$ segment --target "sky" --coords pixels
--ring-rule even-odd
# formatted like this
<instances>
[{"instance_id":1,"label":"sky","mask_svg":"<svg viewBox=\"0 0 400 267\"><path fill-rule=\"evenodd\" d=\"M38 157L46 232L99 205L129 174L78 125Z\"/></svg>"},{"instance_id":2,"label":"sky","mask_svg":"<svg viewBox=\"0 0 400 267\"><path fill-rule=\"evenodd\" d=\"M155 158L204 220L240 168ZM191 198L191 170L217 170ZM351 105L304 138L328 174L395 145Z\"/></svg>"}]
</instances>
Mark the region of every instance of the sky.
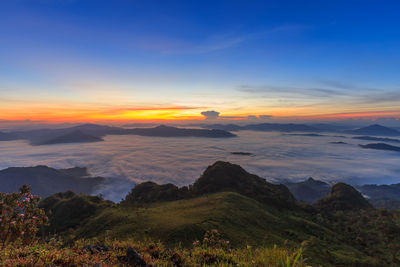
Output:
<instances>
[{"instance_id":1,"label":"sky","mask_svg":"<svg viewBox=\"0 0 400 267\"><path fill-rule=\"evenodd\" d=\"M400 124L400 22L398 15L400 4L396 1L241 1L237 0L223 1L129 1L21 0L2 0L0 4L0 123L75 122L222 121L299 121L382 120Z\"/></svg>"}]
</instances>

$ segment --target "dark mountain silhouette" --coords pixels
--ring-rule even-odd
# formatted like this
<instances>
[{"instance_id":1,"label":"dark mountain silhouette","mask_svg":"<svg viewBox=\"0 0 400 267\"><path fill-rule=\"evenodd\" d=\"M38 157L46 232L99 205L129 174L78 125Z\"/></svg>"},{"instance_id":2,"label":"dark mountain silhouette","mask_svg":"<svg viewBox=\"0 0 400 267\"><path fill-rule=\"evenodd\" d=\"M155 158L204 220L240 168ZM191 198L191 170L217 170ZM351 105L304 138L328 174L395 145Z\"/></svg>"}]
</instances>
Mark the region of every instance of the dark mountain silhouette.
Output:
<instances>
[{"instance_id":1,"label":"dark mountain silhouette","mask_svg":"<svg viewBox=\"0 0 400 267\"><path fill-rule=\"evenodd\" d=\"M8 141L15 140L19 139L18 136L14 135L16 134L10 133L0 132L0 141Z\"/></svg>"},{"instance_id":2,"label":"dark mountain silhouette","mask_svg":"<svg viewBox=\"0 0 400 267\"><path fill-rule=\"evenodd\" d=\"M235 137L236 135L224 130L210 129L212 130L204 129L192 129L180 128L162 125L152 128L142 128L128 129L126 130L128 134L140 135L145 136L171 137L205 137L216 138L231 137Z\"/></svg>"},{"instance_id":3,"label":"dark mountain silhouette","mask_svg":"<svg viewBox=\"0 0 400 267\"><path fill-rule=\"evenodd\" d=\"M365 136L355 136L357 137L353 137L353 139L363 140L372 141L389 142L395 142L400 143L400 139L384 138L377 137Z\"/></svg>"},{"instance_id":4,"label":"dark mountain silhouette","mask_svg":"<svg viewBox=\"0 0 400 267\"><path fill-rule=\"evenodd\" d=\"M318 200L326 196L330 191L330 185L322 181L316 180L310 177L310 178L304 181L295 183L288 183L284 184L286 185L297 200L309 203L313 203Z\"/></svg>"},{"instance_id":5,"label":"dark mountain silhouette","mask_svg":"<svg viewBox=\"0 0 400 267\"><path fill-rule=\"evenodd\" d=\"M242 127L244 126L240 126L235 124L208 124L204 125L200 125L204 128L210 129L214 129L230 131L238 131L242 130Z\"/></svg>"},{"instance_id":6,"label":"dark mountain silhouette","mask_svg":"<svg viewBox=\"0 0 400 267\"><path fill-rule=\"evenodd\" d=\"M81 168L77 167L68 169L62 169L58 170L44 166L38 166L34 167L12 167L0 171L0 192L16 192L24 183L32 187L32 192L43 197L59 192L70 190L80 193L90 194L94 192L96 188L107 180L107 179L100 177L89 177L89 175L86 168Z\"/></svg>"},{"instance_id":7,"label":"dark mountain silhouette","mask_svg":"<svg viewBox=\"0 0 400 267\"><path fill-rule=\"evenodd\" d=\"M161 125L153 128L141 128L127 129L123 128L92 124L83 124L77 126L59 129L40 129L25 131L17 131L0 135L0 140L8 140L21 139L28 140L33 145L64 143L89 142L102 141L101 138L107 135L137 135L146 136L169 137L200 137L219 138L234 137L237 136L227 131L221 130L197 129L180 128Z\"/></svg>"},{"instance_id":8,"label":"dark mountain silhouette","mask_svg":"<svg viewBox=\"0 0 400 267\"><path fill-rule=\"evenodd\" d=\"M261 123L259 124L251 124L243 126L232 124L219 124L203 125L203 128L213 129L217 129L229 131L251 130L254 131L264 131L268 132L272 131L283 132L321 132L321 130L317 128L308 125L302 124L294 124L266 123Z\"/></svg>"},{"instance_id":9,"label":"dark mountain silhouette","mask_svg":"<svg viewBox=\"0 0 400 267\"><path fill-rule=\"evenodd\" d=\"M82 132L83 131L77 130L76 131L60 136L47 140L42 141L39 143L35 143L35 145L47 145L54 144L73 143L80 143L93 142L97 142L104 141L102 138L93 136Z\"/></svg>"},{"instance_id":10,"label":"dark mountain silhouette","mask_svg":"<svg viewBox=\"0 0 400 267\"><path fill-rule=\"evenodd\" d=\"M343 183L338 183L333 185L329 194L329 195L324 198L319 200L315 205L316 207L325 212L344 211L351 210L372 209L373 207L362 195L362 194L353 187L347 184Z\"/></svg>"},{"instance_id":11,"label":"dark mountain silhouette","mask_svg":"<svg viewBox=\"0 0 400 267\"><path fill-rule=\"evenodd\" d=\"M236 192L259 201L262 203L272 203L278 206L290 207L294 205L295 199L285 185L277 185L266 182L266 180L244 170L241 166L227 162L218 161L207 168L198 180L193 185L191 189L196 195L218 192Z\"/></svg>"},{"instance_id":12,"label":"dark mountain silhouette","mask_svg":"<svg viewBox=\"0 0 400 267\"><path fill-rule=\"evenodd\" d=\"M40 202L39 207L52 212L49 223L50 223L49 231L63 231L69 228L76 228L87 218L94 215L99 211L112 205L112 201L107 201L98 196L91 196L79 194L76 194L72 191L63 192L54 194L44 199Z\"/></svg>"},{"instance_id":13,"label":"dark mountain silhouette","mask_svg":"<svg viewBox=\"0 0 400 267\"><path fill-rule=\"evenodd\" d=\"M136 185L127 196L124 203L144 203L175 200L194 197L217 192L236 192L243 195L257 200L262 203L270 204L275 206L289 208L295 206L295 199L285 185L277 185L266 182L265 179L259 177L246 171L238 165L232 164L228 162L218 161L206 169L199 179L198 178L192 186L179 188L171 184L162 185L158 185L152 182L148 182Z\"/></svg>"},{"instance_id":14,"label":"dark mountain silhouette","mask_svg":"<svg viewBox=\"0 0 400 267\"><path fill-rule=\"evenodd\" d=\"M376 124L357 129L343 131L348 134L363 135L382 136L400 136L400 131L390 128Z\"/></svg>"},{"instance_id":15,"label":"dark mountain silhouette","mask_svg":"<svg viewBox=\"0 0 400 267\"><path fill-rule=\"evenodd\" d=\"M271 131L290 132L318 132L322 131L314 127L303 124L288 124L268 123L263 123L261 124L254 124L248 125L243 128L244 130L265 131Z\"/></svg>"},{"instance_id":16,"label":"dark mountain silhouette","mask_svg":"<svg viewBox=\"0 0 400 267\"><path fill-rule=\"evenodd\" d=\"M189 196L188 193L188 188L186 187L179 188L173 184L169 184L159 185L153 182L149 181L148 182L144 182L136 185L126 197L123 203L145 203L160 202L177 200L182 199Z\"/></svg>"},{"instance_id":17,"label":"dark mountain silhouette","mask_svg":"<svg viewBox=\"0 0 400 267\"><path fill-rule=\"evenodd\" d=\"M322 131L329 132L340 132L351 129L353 127L342 125L331 124L323 123L319 123L315 124L310 124L310 126L314 127Z\"/></svg>"},{"instance_id":18,"label":"dark mountain silhouette","mask_svg":"<svg viewBox=\"0 0 400 267\"><path fill-rule=\"evenodd\" d=\"M374 206L378 208L395 209L400 209L400 183L395 184L387 185L377 185L373 184L357 186L356 188L364 195L368 198L368 199Z\"/></svg>"},{"instance_id":19,"label":"dark mountain silhouette","mask_svg":"<svg viewBox=\"0 0 400 267\"><path fill-rule=\"evenodd\" d=\"M295 136L299 136L314 137L326 137L329 135L314 134L316 133L296 134L292 133L290 134L282 134L284 135Z\"/></svg>"},{"instance_id":20,"label":"dark mountain silhouette","mask_svg":"<svg viewBox=\"0 0 400 267\"><path fill-rule=\"evenodd\" d=\"M247 156L252 156L255 154L248 152L243 152L237 151L239 152L231 152L232 155L236 155Z\"/></svg>"},{"instance_id":21,"label":"dark mountain silhouette","mask_svg":"<svg viewBox=\"0 0 400 267\"><path fill-rule=\"evenodd\" d=\"M400 152L400 147L390 145L383 143L371 143L373 144L362 145L360 144L359 146L366 149L384 150L389 151L395 151Z\"/></svg>"}]
</instances>

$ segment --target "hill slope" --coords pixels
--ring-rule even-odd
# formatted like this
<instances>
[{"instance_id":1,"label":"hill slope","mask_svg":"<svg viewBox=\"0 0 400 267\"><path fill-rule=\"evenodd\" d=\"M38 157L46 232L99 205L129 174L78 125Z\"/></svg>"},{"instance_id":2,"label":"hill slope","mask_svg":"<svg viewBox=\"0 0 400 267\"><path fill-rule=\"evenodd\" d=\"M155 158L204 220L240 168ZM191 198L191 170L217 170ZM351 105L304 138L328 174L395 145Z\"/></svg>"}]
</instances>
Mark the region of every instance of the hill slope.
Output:
<instances>
[{"instance_id":1,"label":"hill slope","mask_svg":"<svg viewBox=\"0 0 400 267\"><path fill-rule=\"evenodd\" d=\"M233 247L243 247L247 244L258 246L284 245L295 248L302 242L306 249L305 256L310 259L310 263L326 266L380 266L400 264L397 254L400 248L400 213L396 211L386 211L376 210L351 186L340 183L333 186L329 195L313 205L297 202L284 185L276 185L272 186L257 176L248 173L239 166L225 162L216 162L206 170L193 186L179 188L173 185L159 185L149 182L136 186L122 204L112 204L96 197L79 196L69 193L55 195L44 200L42 205L50 216L49 232L55 231L76 238L110 238L144 240L159 240L170 246L182 245L189 248L194 240L202 238L205 232L211 229L218 229L224 239L230 240Z\"/></svg>"},{"instance_id":2,"label":"hill slope","mask_svg":"<svg viewBox=\"0 0 400 267\"><path fill-rule=\"evenodd\" d=\"M90 194L94 192L96 187L105 182L107 179L100 177L89 177L89 175L86 168L80 168L78 167L74 168L57 170L46 166L38 166L34 167L12 167L0 171L0 192L16 192L22 185L27 184L32 187L32 192L43 197L62 191L71 190L80 193Z\"/></svg>"},{"instance_id":3,"label":"hill slope","mask_svg":"<svg viewBox=\"0 0 400 267\"><path fill-rule=\"evenodd\" d=\"M400 132L394 129L376 124L352 130L347 130L344 132L350 134L363 135L382 136L400 136Z\"/></svg>"},{"instance_id":4,"label":"hill slope","mask_svg":"<svg viewBox=\"0 0 400 267\"><path fill-rule=\"evenodd\" d=\"M284 184L286 185L297 200L302 201L309 203L313 203L318 200L326 196L330 191L330 185L324 182L316 180L310 177L309 179L301 182L293 183L288 183Z\"/></svg>"}]
</instances>

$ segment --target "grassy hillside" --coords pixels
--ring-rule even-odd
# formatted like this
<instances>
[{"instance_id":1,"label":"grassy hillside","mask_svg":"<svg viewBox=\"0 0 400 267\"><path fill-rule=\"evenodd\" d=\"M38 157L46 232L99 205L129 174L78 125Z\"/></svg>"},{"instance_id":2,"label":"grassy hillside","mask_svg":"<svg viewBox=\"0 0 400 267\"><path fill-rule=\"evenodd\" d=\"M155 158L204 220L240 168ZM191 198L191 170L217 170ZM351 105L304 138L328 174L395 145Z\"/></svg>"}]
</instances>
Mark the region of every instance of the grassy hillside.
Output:
<instances>
[{"instance_id":1,"label":"grassy hillside","mask_svg":"<svg viewBox=\"0 0 400 267\"><path fill-rule=\"evenodd\" d=\"M331 187L331 191L325 198L312 205L296 201L294 197L284 185L272 185L256 175L250 174L239 166L225 162L217 162L206 170L200 178L191 186L179 188L173 185L159 185L152 183L144 183L133 188L122 203L115 204L95 196L77 195L72 192L58 193L43 200L40 205L48 213L50 224L43 232L50 238L56 236L71 246L79 240L96 240L101 245L112 240L122 242L133 240L147 244L157 240L169 247L191 255L187 261L191 261L197 245L208 250L208 237L202 238L215 229L220 235L219 239L228 241L212 258L223 257L219 263L230 264L235 254L231 255L232 249L241 253L251 248L249 253L258 253L265 249L270 252L276 246L292 252L302 249L302 254L311 265L336 266L391 266L400 265L400 211L375 210L356 189L341 182ZM243 266L251 266L250 262L257 259L252 258ZM230 261L224 257L229 254ZM204 248L201 242L206 243Z\"/></svg>"},{"instance_id":2,"label":"grassy hillside","mask_svg":"<svg viewBox=\"0 0 400 267\"><path fill-rule=\"evenodd\" d=\"M272 247L276 245L296 251L301 245L305 249L304 254L312 263L327 266L360 264L367 263L373 266L381 266L382 260L379 255L389 260L388 251L385 247L386 254L366 252L365 248L384 249L384 244L379 243L390 235L399 231L399 225L392 225L393 233L389 233L377 235L376 230L372 225L378 221L388 221L385 217L370 218L369 231L374 232L372 239L376 243L365 246L355 242L351 243L341 228L346 228L346 218L341 218L343 223L335 222L339 215L345 217L342 213L332 218L322 217L319 213L315 214L300 207L296 211L279 209L271 206L265 205L237 193L229 192L221 192L195 198L166 202L153 203L145 206L127 205L117 205L105 207L83 220L65 233L68 239L90 238L126 240L130 239L142 241L149 240L158 240L171 247L183 246L189 249L195 240L201 240L205 232L211 229L218 229L224 239L229 240L233 248L242 248L248 245L255 247ZM349 237L369 235L360 224L358 228L345 230ZM62 213L63 205L56 205L55 213ZM56 217L52 225L59 224ZM357 219L353 224L360 223ZM60 218L64 223L66 218Z\"/></svg>"}]
</instances>

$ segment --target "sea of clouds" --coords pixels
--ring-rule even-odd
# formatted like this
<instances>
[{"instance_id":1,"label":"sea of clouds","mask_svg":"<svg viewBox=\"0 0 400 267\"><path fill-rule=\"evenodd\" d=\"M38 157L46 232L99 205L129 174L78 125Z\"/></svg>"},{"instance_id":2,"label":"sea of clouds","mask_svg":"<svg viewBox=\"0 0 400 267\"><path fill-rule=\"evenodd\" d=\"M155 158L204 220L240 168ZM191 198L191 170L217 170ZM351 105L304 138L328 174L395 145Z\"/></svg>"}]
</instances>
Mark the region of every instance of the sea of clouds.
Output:
<instances>
[{"instance_id":1,"label":"sea of clouds","mask_svg":"<svg viewBox=\"0 0 400 267\"><path fill-rule=\"evenodd\" d=\"M115 182L106 185L98 190L105 198L118 201L125 196L136 183L149 180L161 183L172 183L180 186L192 183L199 177L206 167L218 160L228 161L240 165L250 172L277 183L282 180L302 180L310 177L327 181L342 181L355 184L375 183L379 184L396 183L400 182L400 153L394 152L363 149L357 145L369 143L361 140L355 140L348 136L344 137L324 136L317 137L284 135L276 133L241 131L236 138L175 138L147 137L130 135L124 136L106 136L104 142L79 144L67 144L40 146L31 146L24 141L14 141L0 142L0 170L9 167L44 165L55 168L68 168L76 166L87 167L91 175L112 178ZM253 156L232 155L231 152L251 152ZM349 144L331 144L331 142L343 141Z\"/></svg>"}]
</instances>

